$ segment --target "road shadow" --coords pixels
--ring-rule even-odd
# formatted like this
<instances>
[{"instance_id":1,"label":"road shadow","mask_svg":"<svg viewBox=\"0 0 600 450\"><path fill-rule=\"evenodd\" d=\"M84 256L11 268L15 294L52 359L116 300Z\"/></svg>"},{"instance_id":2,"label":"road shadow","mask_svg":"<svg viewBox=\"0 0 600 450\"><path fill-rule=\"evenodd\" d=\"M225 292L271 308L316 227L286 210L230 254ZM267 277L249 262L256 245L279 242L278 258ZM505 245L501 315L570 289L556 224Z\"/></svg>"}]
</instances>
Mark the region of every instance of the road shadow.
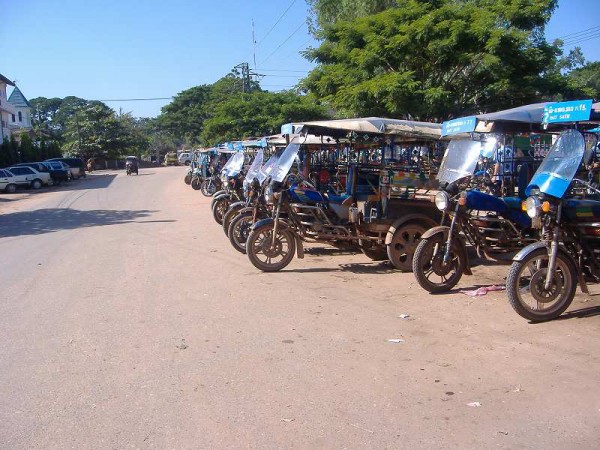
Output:
<instances>
[{"instance_id":1,"label":"road shadow","mask_svg":"<svg viewBox=\"0 0 600 450\"><path fill-rule=\"evenodd\" d=\"M341 249L333 247L311 247L303 249L307 255L314 256L327 256L344 255L348 255L361 254L360 250L346 249Z\"/></svg>"},{"instance_id":2,"label":"road shadow","mask_svg":"<svg viewBox=\"0 0 600 450\"><path fill-rule=\"evenodd\" d=\"M556 319L557 321L573 319L579 319L593 317L600 315L600 306L591 306L593 307L588 307L576 310L572 310L562 314L561 316ZM529 322L533 324L537 324L539 322Z\"/></svg>"},{"instance_id":3,"label":"road shadow","mask_svg":"<svg viewBox=\"0 0 600 450\"><path fill-rule=\"evenodd\" d=\"M294 269L285 268L282 272L293 273L318 273L341 272L349 272L357 274L383 274L402 273L394 268L387 260L383 262L371 263L357 263L339 264L338 267L331 268L323 267L317 267Z\"/></svg>"},{"instance_id":4,"label":"road shadow","mask_svg":"<svg viewBox=\"0 0 600 450\"><path fill-rule=\"evenodd\" d=\"M104 189L109 186L117 175L113 173L114 174L90 174L85 178L64 182L55 188L56 190L65 191ZM49 190L53 189L51 186Z\"/></svg>"},{"instance_id":5,"label":"road shadow","mask_svg":"<svg viewBox=\"0 0 600 450\"><path fill-rule=\"evenodd\" d=\"M132 223L171 222L176 220L140 220L148 217L156 211L148 210L80 210L65 208L53 208L19 212L0 215L0 237L12 237L30 235L36 235L71 229Z\"/></svg>"}]
</instances>

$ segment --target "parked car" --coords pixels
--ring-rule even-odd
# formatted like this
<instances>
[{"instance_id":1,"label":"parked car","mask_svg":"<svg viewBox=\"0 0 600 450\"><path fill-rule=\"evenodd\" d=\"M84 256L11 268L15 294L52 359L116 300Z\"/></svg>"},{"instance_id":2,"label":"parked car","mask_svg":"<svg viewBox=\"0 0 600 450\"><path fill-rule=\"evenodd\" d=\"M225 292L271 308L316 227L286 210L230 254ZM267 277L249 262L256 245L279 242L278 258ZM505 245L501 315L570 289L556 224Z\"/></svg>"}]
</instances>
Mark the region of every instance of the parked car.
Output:
<instances>
[{"instance_id":1,"label":"parked car","mask_svg":"<svg viewBox=\"0 0 600 450\"><path fill-rule=\"evenodd\" d=\"M40 172L49 173L52 180L53 184L57 185L64 181L68 181L70 172L69 167L58 161L56 162L37 162L21 163L14 165L20 167L30 167Z\"/></svg>"},{"instance_id":2,"label":"parked car","mask_svg":"<svg viewBox=\"0 0 600 450\"><path fill-rule=\"evenodd\" d=\"M46 160L46 162L53 161L60 161L64 163L69 166L71 173L71 178L77 179L82 177L86 177L85 167L84 162L81 158L53 158Z\"/></svg>"},{"instance_id":3,"label":"parked car","mask_svg":"<svg viewBox=\"0 0 600 450\"><path fill-rule=\"evenodd\" d=\"M2 170L9 179L6 181L5 188L8 192L13 192L18 187L30 187L34 189L39 189L44 185L50 185L52 182L49 172L39 172L33 168L25 166L13 166ZM12 184L16 185L14 189L10 185Z\"/></svg>"},{"instance_id":4,"label":"parked car","mask_svg":"<svg viewBox=\"0 0 600 450\"><path fill-rule=\"evenodd\" d=\"M191 153L188 152L184 152L179 154L178 159L179 164L190 165L192 157Z\"/></svg>"},{"instance_id":5,"label":"parked car","mask_svg":"<svg viewBox=\"0 0 600 450\"><path fill-rule=\"evenodd\" d=\"M0 169L0 190L10 193L14 193L19 186L28 187L30 181L22 181L26 178L22 176L15 176L8 171L4 169Z\"/></svg>"}]
</instances>

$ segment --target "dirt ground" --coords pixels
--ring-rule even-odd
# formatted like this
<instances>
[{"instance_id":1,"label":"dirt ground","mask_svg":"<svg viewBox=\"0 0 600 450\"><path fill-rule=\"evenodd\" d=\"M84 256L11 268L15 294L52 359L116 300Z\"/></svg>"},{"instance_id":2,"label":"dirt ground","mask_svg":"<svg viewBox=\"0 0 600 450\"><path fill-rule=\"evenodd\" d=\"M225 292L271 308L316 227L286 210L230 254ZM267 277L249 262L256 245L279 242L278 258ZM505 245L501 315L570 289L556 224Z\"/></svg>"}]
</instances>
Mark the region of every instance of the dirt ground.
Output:
<instances>
[{"instance_id":1,"label":"dirt ground","mask_svg":"<svg viewBox=\"0 0 600 450\"><path fill-rule=\"evenodd\" d=\"M137 177L118 172L98 172L58 188L0 196L0 447L8 449L55 448L414 448L600 449L600 286L592 286L591 297L578 294L570 310L558 321L532 325L513 312L502 291L472 298L458 291L478 286L502 283L508 267L479 266L449 295L432 296L421 290L411 274L394 272L387 263L373 263L364 256L327 248L310 248L304 260L295 260L281 273L262 274L231 246L209 211L210 200L183 183L184 167L142 169Z\"/></svg>"}]
</instances>

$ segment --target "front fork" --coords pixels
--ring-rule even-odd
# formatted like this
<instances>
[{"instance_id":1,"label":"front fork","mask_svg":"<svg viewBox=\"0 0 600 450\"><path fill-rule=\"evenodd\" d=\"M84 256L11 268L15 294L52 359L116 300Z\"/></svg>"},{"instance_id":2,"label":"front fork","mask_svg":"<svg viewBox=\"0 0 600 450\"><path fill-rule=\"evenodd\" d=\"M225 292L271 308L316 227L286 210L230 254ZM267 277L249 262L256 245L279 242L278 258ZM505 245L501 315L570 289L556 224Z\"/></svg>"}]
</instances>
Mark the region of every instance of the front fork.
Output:
<instances>
[{"instance_id":1,"label":"front fork","mask_svg":"<svg viewBox=\"0 0 600 450\"><path fill-rule=\"evenodd\" d=\"M272 239L271 244L271 250L275 245L275 241L278 230L278 221L280 214L282 198L283 198L283 193L281 193L278 200L277 205L275 209L274 219L274 223Z\"/></svg>"},{"instance_id":2,"label":"front fork","mask_svg":"<svg viewBox=\"0 0 600 450\"><path fill-rule=\"evenodd\" d=\"M549 290L552 282L552 280L556 266L556 261L558 252L559 244L559 227L562 210L562 201L558 206L553 234L549 252L549 261L544 287L545 290Z\"/></svg>"},{"instance_id":3,"label":"front fork","mask_svg":"<svg viewBox=\"0 0 600 450\"><path fill-rule=\"evenodd\" d=\"M445 249L443 261L444 265L449 263L450 259L451 248L451 244L455 226L458 215L459 203L457 202L450 226L449 232L446 244L446 249Z\"/></svg>"}]
</instances>

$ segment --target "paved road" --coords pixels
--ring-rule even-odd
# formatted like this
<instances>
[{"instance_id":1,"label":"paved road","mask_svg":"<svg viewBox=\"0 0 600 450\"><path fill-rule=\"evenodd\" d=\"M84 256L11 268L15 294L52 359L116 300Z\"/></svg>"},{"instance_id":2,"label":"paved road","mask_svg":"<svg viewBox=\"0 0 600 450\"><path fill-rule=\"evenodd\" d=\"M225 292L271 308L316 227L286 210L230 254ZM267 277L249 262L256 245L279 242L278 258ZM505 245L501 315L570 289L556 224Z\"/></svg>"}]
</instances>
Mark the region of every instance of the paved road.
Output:
<instances>
[{"instance_id":1,"label":"paved road","mask_svg":"<svg viewBox=\"0 0 600 450\"><path fill-rule=\"evenodd\" d=\"M235 252L209 214L209 200L183 184L183 167L141 170L139 177L113 173L99 174L48 192L0 195L0 447L9 449L94 448L481 448L596 449L600 447L600 310L598 297L577 297L569 316L549 324L531 325L514 314L500 291L473 299L459 293L433 297L421 292L410 274L400 274L361 255L314 250L302 261L294 260L285 272L270 274L257 273L244 256ZM461 287L500 282L504 270L483 267L462 282ZM404 339L400 344L386 342L390 338Z\"/></svg>"}]
</instances>

